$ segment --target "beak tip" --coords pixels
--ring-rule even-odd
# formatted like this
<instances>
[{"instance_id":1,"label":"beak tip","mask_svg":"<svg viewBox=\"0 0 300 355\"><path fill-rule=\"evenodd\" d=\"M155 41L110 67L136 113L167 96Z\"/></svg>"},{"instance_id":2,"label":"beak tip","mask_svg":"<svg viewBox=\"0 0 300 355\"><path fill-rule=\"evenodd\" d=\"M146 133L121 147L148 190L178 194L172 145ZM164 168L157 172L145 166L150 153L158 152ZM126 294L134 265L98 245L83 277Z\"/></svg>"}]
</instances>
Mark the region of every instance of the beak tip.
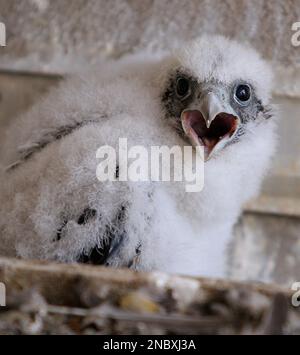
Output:
<instances>
[{"instance_id":1,"label":"beak tip","mask_svg":"<svg viewBox=\"0 0 300 355\"><path fill-rule=\"evenodd\" d=\"M209 129L212 121L209 119L206 120L206 125L208 129Z\"/></svg>"}]
</instances>

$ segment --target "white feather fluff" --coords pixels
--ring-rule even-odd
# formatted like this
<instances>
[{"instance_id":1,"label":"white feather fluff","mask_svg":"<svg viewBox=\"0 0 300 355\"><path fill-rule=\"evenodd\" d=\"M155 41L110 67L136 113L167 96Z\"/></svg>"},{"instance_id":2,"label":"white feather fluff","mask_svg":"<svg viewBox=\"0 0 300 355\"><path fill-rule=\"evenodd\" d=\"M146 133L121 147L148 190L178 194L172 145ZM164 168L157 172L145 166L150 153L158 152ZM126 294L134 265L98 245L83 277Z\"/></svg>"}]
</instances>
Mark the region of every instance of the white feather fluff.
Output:
<instances>
[{"instance_id":1,"label":"white feather fluff","mask_svg":"<svg viewBox=\"0 0 300 355\"><path fill-rule=\"evenodd\" d=\"M136 268L146 270L156 269L187 274L213 276L224 276L226 268L226 249L230 240L232 228L240 213L243 204L257 193L275 147L275 123L272 119L255 126L239 143L229 146L205 164L205 189L198 193L185 193L184 183L140 183L120 182L100 183L96 177L96 150L103 145L117 146L119 137L127 137L129 144L149 147L153 145L187 145L163 118L160 97L167 73L171 68L179 65L187 69L201 80L213 79L228 83L239 78L249 80L265 104L269 103L271 83L271 73L269 67L254 51L222 37L207 37L198 40L172 55L161 58L132 57L122 61L113 63L65 81L45 99L40 102L27 113L17 119L6 132L1 146L1 163L3 167L19 161L27 153L49 137L59 126L79 126L72 133L47 145L9 173L3 170L0 177L0 198L2 207L0 217L0 251L1 255L75 262L79 254L104 241L106 226L112 224L120 205L130 205L126 222L129 239L122 252L122 259L131 259L139 239L143 240L143 250ZM80 225L76 222L78 217L87 206L102 214L91 223ZM56 241L57 229L67 220L62 239Z\"/></svg>"}]
</instances>

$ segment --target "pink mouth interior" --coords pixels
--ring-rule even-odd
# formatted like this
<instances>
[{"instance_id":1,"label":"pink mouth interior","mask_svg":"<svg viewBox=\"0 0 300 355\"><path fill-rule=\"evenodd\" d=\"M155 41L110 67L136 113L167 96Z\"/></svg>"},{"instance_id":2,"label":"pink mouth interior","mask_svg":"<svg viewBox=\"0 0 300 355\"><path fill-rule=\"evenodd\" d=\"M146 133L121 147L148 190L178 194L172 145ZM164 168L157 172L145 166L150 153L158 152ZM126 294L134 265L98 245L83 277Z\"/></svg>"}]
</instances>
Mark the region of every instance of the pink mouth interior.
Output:
<instances>
[{"instance_id":1,"label":"pink mouth interior","mask_svg":"<svg viewBox=\"0 0 300 355\"><path fill-rule=\"evenodd\" d=\"M205 120L200 111L194 110L189 111L185 111L183 117L183 124L185 132L194 143L199 144L204 146L208 154L209 154L218 143L226 137L231 137L237 128L237 119L234 115L223 113L218 114L212 122L209 128L207 128Z\"/></svg>"}]
</instances>

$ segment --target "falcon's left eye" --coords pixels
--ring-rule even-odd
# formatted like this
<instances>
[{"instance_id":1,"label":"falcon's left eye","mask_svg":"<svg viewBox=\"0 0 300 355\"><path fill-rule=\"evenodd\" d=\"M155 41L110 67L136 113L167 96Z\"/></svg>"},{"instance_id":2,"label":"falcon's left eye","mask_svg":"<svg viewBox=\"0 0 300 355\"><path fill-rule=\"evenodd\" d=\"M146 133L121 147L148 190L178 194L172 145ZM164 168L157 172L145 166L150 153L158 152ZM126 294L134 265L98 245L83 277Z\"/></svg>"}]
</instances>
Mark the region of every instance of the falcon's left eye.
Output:
<instances>
[{"instance_id":1,"label":"falcon's left eye","mask_svg":"<svg viewBox=\"0 0 300 355\"><path fill-rule=\"evenodd\" d=\"M237 102L243 105L248 104L246 103L250 100L251 94L251 89L249 85L247 84L241 84L237 86L235 90L234 97Z\"/></svg>"},{"instance_id":2,"label":"falcon's left eye","mask_svg":"<svg viewBox=\"0 0 300 355\"><path fill-rule=\"evenodd\" d=\"M181 99L183 99L187 97L190 93L190 83L188 79L183 77L179 77L177 80L176 85L176 90L177 96Z\"/></svg>"}]
</instances>

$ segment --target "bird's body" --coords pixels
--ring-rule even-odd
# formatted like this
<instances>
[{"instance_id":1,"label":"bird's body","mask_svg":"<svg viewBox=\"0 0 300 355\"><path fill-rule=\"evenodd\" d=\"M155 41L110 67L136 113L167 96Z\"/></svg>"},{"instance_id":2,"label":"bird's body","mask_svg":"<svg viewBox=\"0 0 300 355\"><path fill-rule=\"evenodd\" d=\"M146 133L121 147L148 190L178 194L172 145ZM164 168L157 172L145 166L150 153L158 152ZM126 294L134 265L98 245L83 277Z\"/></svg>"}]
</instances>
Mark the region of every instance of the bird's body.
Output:
<instances>
[{"instance_id":1,"label":"bird's body","mask_svg":"<svg viewBox=\"0 0 300 355\"><path fill-rule=\"evenodd\" d=\"M0 220L0 254L4 255L72 262L80 261L91 263L130 267L140 270L159 270L187 274L211 276L225 276L227 249L233 226L239 216L243 204L257 193L275 146L274 121L267 116L269 104L269 70L265 63L253 52L220 37L208 38L199 41L177 56L147 59L139 57L105 66L98 72L94 71L66 81L46 98L12 125L7 131L1 149L1 166L9 166L1 175L0 197L2 206ZM185 118L183 112L192 102L180 101L180 113L176 114L177 107L173 104L172 79L183 68L189 76L195 75L200 86L211 82L229 87L237 79L250 80L262 109L251 109L257 117L242 120L246 131L238 130L232 143L228 142L205 162L205 177L204 188L201 192L187 193L184 182L134 182L118 181L100 182L96 176L97 163L96 152L99 147L107 145L118 148L119 137L128 138L128 145L157 146L185 146L190 144L184 130L180 131L177 126L180 115L188 122L192 111L187 111ZM214 148L215 141L209 148L208 156ZM227 121L234 120L232 112ZM233 53L227 55L228 46ZM251 65L245 63L252 60Z\"/></svg>"}]
</instances>

